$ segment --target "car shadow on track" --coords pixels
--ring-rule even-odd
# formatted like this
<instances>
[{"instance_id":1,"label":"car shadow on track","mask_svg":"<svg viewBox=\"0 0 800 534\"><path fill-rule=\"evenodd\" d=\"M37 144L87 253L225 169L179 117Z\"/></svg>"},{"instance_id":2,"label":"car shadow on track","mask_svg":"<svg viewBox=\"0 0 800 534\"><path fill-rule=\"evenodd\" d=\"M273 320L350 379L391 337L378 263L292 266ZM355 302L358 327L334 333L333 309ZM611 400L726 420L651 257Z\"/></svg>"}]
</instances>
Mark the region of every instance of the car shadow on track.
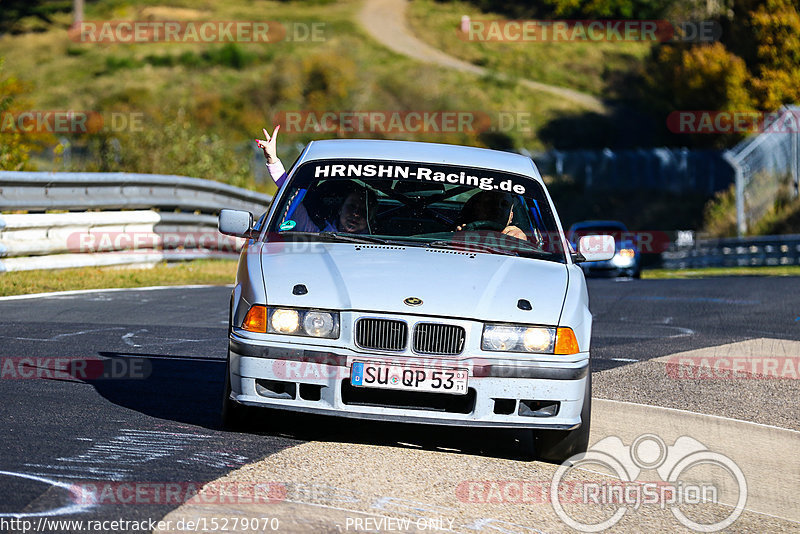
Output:
<instances>
[{"instance_id":1,"label":"car shadow on track","mask_svg":"<svg viewBox=\"0 0 800 534\"><path fill-rule=\"evenodd\" d=\"M104 376L93 376L85 380L94 387L99 394L114 404L157 418L218 430L219 412L224 381L225 360L187 356L111 352L101 351L98 355L109 360L103 360Z\"/></svg>"},{"instance_id":2,"label":"car shadow on track","mask_svg":"<svg viewBox=\"0 0 800 534\"><path fill-rule=\"evenodd\" d=\"M123 375L86 380L105 398L115 404L156 418L194 425L220 431L220 411L224 383L225 363L223 359L200 358L188 356L110 352L98 352L105 360L105 370L116 369ZM298 440L367 444L495 457L517 460L530 460L531 432L508 429L492 429L373 421L264 409L251 410L256 417L245 431L251 434L271 435ZM143 371L139 373L131 371L135 367ZM140 362L137 367L131 362Z\"/></svg>"}]
</instances>

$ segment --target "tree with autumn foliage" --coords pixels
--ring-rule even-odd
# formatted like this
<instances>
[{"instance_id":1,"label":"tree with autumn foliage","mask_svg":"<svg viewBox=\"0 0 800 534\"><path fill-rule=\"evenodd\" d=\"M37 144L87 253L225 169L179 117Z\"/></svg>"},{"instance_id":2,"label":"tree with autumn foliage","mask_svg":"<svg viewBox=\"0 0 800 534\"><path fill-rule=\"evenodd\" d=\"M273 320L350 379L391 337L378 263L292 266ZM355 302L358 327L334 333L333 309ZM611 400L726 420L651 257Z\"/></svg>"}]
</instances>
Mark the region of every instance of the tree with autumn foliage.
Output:
<instances>
[{"instance_id":1,"label":"tree with autumn foliage","mask_svg":"<svg viewBox=\"0 0 800 534\"><path fill-rule=\"evenodd\" d=\"M796 0L735 0L732 9L733 16L727 20L726 30L723 34L723 40L729 49L744 59L751 76L748 86L755 99L758 108L765 111L773 111L785 104L800 104L800 10Z\"/></svg>"},{"instance_id":2,"label":"tree with autumn foliage","mask_svg":"<svg viewBox=\"0 0 800 534\"><path fill-rule=\"evenodd\" d=\"M32 137L25 132L21 132L15 127L8 128L3 126L7 118L12 120L16 113L24 109L24 101L19 99L28 91L25 85L15 78L4 76L3 59L0 57L0 170L9 170L14 171L31 170L30 153L36 146Z\"/></svg>"},{"instance_id":3,"label":"tree with autumn foliage","mask_svg":"<svg viewBox=\"0 0 800 534\"><path fill-rule=\"evenodd\" d=\"M723 31L721 41L717 43L664 43L656 47L644 66L642 100L646 107L656 115L666 118L671 112L681 110L726 111L775 111L783 105L800 103L800 12L795 0L733 0L729 10L720 20ZM692 145L725 147L741 139L744 134L734 135L697 135L692 138Z\"/></svg>"},{"instance_id":4,"label":"tree with autumn foliage","mask_svg":"<svg viewBox=\"0 0 800 534\"><path fill-rule=\"evenodd\" d=\"M720 43L698 45L665 45L654 49L643 72L644 82L643 100L650 110L665 118L673 111L691 110L712 111L744 111L753 109L754 102L747 88L749 74L744 60L729 51ZM693 146L723 147L741 139L741 134L722 135L692 134L691 141ZM682 142L686 143L686 135L681 135Z\"/></svg>"}]
</instances>

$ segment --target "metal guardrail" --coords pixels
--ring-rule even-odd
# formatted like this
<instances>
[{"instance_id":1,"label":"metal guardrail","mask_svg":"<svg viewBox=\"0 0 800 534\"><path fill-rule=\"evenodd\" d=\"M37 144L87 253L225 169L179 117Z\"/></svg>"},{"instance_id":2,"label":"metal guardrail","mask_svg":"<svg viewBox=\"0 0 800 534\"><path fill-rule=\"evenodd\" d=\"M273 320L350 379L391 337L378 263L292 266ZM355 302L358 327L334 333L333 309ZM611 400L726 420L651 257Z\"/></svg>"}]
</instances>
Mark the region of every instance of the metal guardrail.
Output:
<instances>
[{"instance_id":1,"label":"metal guardrail","mask_svg":"<svg viewBox=\"0 0 800 534\"><path fill-rule=\"evenodd\" d=\"M7 271L114 265L151 265L163 261L177 261L213 257L236 257L243 241L225 237L217 232L217 214L222 207L252 211L257 216L265 210L271 200L270 196L211 181L177 176L127 174L123 173L37 173L0 171L0 211L27 212L23 213L0 214L0 272Z\"/></svg>"},{"instance_id":2,"label":"metal guardrail","mask_svg":"<svg viewBox=\"0 0 800 534\"><path fill-rule=\"evenodd\" d=\"M0 171L0 211L28 212L0 215L0 272L4 271L110 265L150 265L163 261L176 261L212 257L235 257L241 243L226 238L217 232L217 214L221 208L243 209L260 216L272 200L270 196L211 181L177 176L112 173L40 173ZM674 269L712 267L776 265L800 265L800 235L785 235L721 239L679 240L661 255L662 267ZM68 213L46 213L50 211L64 211Z\"/></svg>"},{"instance_id":3,"label":"metal guardrail","mask_svg":"<svg viewBox=\"0 0 800 534\"><path fill-rule=\"evenodd\" d=\"M0 211L18 210L35 211L58 210L81 210L159 209L216 214L221 208L244 209L252 212L262 210L271 200L271 196L212 181L181 176L116 173L60 173L0 171Z\"/></svg>"},{"instance_id":4,"label":"metal guardrail","mask_svg":"<svg viewBox=\"0 0 800 534\"><path fill-rule=\"evenodd\" d=\"M662 267L669 269L677 269L711 267L800 265L800 234L786 235L758 236L751 237L696 240L691 246L671 246L669 250L662 253Z\"/></svg>"}]
</instances>

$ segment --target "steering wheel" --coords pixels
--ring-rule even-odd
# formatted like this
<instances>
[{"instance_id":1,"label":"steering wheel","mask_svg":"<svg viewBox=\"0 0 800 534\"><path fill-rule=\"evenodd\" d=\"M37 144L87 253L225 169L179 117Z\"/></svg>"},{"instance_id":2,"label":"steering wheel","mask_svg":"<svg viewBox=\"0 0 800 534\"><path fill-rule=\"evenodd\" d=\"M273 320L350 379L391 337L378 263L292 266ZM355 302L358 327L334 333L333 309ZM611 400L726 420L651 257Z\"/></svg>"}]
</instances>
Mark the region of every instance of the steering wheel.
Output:
<instances>
[{"instance_id":1,"label":"steering wheel","mask_svg":"<svg viewBox=\"0 0 800 534\"><path fill-rule=\"evenodd\" d=\"M507 227L502 224L495 221L487 220L478 220L466 224L462 226L462 231L488 230L501 232Z\"/></svg>"}]
</instances>

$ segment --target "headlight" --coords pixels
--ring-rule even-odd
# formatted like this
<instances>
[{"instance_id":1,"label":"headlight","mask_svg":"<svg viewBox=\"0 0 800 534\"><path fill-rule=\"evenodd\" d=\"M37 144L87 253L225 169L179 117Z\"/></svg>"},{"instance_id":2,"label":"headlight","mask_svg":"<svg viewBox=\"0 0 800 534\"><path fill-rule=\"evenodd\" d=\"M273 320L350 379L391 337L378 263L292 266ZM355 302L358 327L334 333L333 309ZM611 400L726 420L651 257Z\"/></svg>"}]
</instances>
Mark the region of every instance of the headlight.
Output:
<instances>
[{"instance_id":1,"label":"headlight","mask_svg":"<svg viewBox=\"0 0 800 534\"><path fill-rule=\"evenodd\" d=\"M290 334L296 333L299 328L299 314L297 310L291 309L276 309L271 311L268 330L275 333Z\"/></svg>"},{"instance_id":2,"label":"headlight","mask_svg":"<svg viewBox=\"0 0 800 534\"><path fill-rule=\"evenodd\" d=\"M339 337L339 316L337 312L284 308L267 308L269 318L267 332L272 333L335 339Z\"/></svg>"},{"instance_id":3,"label":"headlight","mask_svg":"<svg viewBox=\"0 0 800 534\"><path fill-rule=\"evenodd\" d=\"M530 352L549 352L553 345L553 333L551 329L537 328L527 328L523 334L523 344L526 350Z\"/></svg>"},{"instance_id":4,"label":"headlight","mask_svg":"<svg viewBox=\"0 0 800 534\"><path fill-rule=\"evenodd\" d=\"M310 311L305 314L303 321L303 328L310 336L317 337L329 337L334 330L336 323L332 314L327 312Z\"/></svg>"},{"instance_id":5,"label":"headlight","mask_svg":"<svg viewBox=\"0 0 800 534\"><path fill-rule=\"evenodd\" d=\"M630 248L624 248L620 249L619 254L621 257L631 259L635 257L635 250Z\"/></svg>"},{"instance_id":6,"label":"headlight","mask_svg":"<svg viewBox=\"0 0 800 534\"><path fill-rule=\"evenodd\" d=\"M485 324L483 332L482 349L487 351L532 353L566 355L573 354L580 352L575 334L571 328L565 327L554 328L537 326L538 327L507 325L499 325Z\"/></svg>"},{"instance_id":7,"label":"headlight","mask_svg":"<svg viewBox=\"0 0 800 534\"><path fill-rule=\"evenodd\" d=\"M503 325L484 325L482 349L489 351L516 352L545 353L553 353L556 335L556 328Z\"/></svg>"},{"instance_id":8,"label":"headlight","mask_svg":"<svg viewBox=\"0 0 800 534\"><path fill-rule=\"evenodd\" d=\"M253 332L281 334L312 337L335 339L339 337L339 312L285 308L273 308L260 305L253 305L249 310L242 324L242 329Z\"/></svg>"}]
</instances>

